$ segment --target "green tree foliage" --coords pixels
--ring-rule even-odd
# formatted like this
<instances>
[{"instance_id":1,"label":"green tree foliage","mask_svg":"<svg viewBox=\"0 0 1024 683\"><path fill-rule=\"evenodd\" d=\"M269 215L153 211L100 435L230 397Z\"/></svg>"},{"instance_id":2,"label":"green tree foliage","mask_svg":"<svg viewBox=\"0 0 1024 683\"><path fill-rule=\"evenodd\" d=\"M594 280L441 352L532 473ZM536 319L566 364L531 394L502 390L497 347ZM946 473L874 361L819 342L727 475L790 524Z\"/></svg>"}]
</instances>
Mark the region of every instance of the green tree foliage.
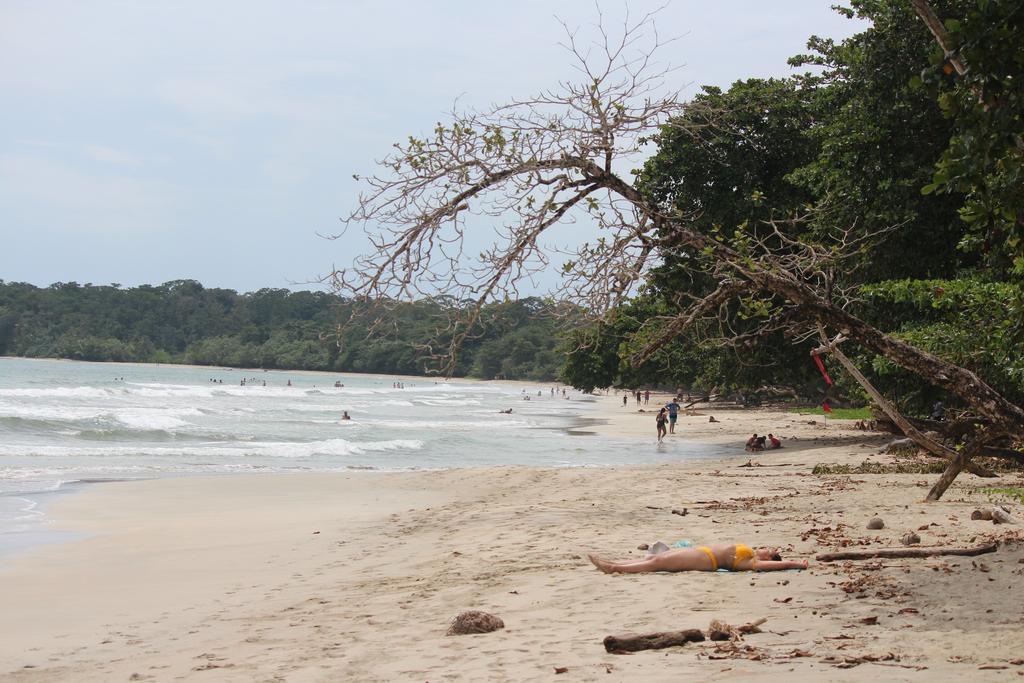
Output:
<instances>
[{"instance_id":1,"label":"green tree foliage","mask_svg":"<svg viewBox=\"0 0 1024 683\"><path fill-rule=\"evenodd\" d=\"M693 224L708 232L745 226L756 230L764 220L793 213L813 198L809 192L790 181L788 174L813 159L817 148L806 132L814 124L814 110L806 89L801 89L795 80L751 80L736 82L727 92L715 87L705 86L683 118L666 126L654 140L659 145L659 153L644 166L638 177L638 187L665 209L670 207L679 214L689 217Z\"/></svg>"},{"instance_id":2,"label":"green tree foliage","mask_svg":"<svg viewBox=\"0 0 1024 683\"><path fill-rule=\"evenodd\" d=\"M954 130L937 106L934 95L912 85L913 80L928 64L934 45L933 38L908 3L901 0L854 0L845 14L871 21L869 28L840 43L812 36L808 44L813 52L790 59L794 66L814 65L825 70L819 75L800 77L801 86L813 92L816 124L807 130L818 146L817 158L793 172L791 178L813 194L817 210L813 225L821 235L836 227L858 226L865 234L899 225L878 248L865 254L858 277L867 281L885 278L897 273L904 277L945 277L978 259L952 249L964 231L956 213L963 199L957 193L934 198L921 196L921 188L929 183L934 169Z\"/></svg>"},{"instance_id":3,"label":"green tree foliage","mask_svg":"<svg viewBox=\"0 0 1024 683\"><path fill-rule=\"evenodd\" d=\"M915 85L926 83L939 91L938 102L954 131L935 171L933 182L921 189L927 194L936 191L966 197L959 212L968 227L959 244L964 251L983 253L991 265L1000 268L1011 266L1017 277L1024 276L1024 77L1024 0L971 0L959 11L939 8L949 39L948 49L966 69L962 75L939 46L932 46L929 66L923 69Z\"/></svg>"},{"instance_id":4,"label":"green tree foliage","mask_svg":"<svg viewBox=\"0 0 1024 683\"><path fill-rule=\"evenodd\" d=\"M951 280L893 280L863 287L866 307L876 319L900 321L895 335L910 343L975 371L1011 400L1024 400L1024 310L1024 287L1014 282L989 282L971 278ZM930 386L884 359L876 356L872 361L878 387L899 398L904 405L923 410L934 400L944 398Z\"/></svg>"},{"instance_id":5,"label":"green tree foliage","mask_svg":"<svg viewBox=\"0 0 1024 683\"><path fill-rule=\"evenodd\" d=\"M392 331L387 340L367 342L369 322L345 325L337 335L339 321L352 319L352 303L327 293L268 289L242 295L227 289L209 289L194 281L184 280L131 288L58 283L46 288L0 281L0 354L31 357L56 357L80 360L185 363L256 368L419 374L429 371L431 355L423 342L435 336L438 317L459 302L430 300L397 305L377 324ZM563 358L556 350L558 330L551 305L534 298L487 307L481 334L468 342L455 374L491 378L550 380L556 377Z\"/></svg>"}]
</instances>

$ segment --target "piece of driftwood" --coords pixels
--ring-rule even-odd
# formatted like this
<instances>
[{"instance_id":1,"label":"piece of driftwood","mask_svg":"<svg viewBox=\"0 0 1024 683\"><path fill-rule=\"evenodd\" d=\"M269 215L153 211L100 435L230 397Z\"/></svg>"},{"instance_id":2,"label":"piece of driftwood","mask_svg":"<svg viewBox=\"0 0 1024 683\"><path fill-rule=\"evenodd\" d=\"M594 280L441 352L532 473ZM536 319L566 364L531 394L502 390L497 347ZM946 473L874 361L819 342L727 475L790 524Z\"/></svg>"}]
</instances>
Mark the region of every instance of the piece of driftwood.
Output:
<instances>
[{"instance_id":1,"label":"piece of driftwood","mask_svg":"<svg viewBox=\"0 0 1024 683\"><path fill-rule=\"evenodd\" d=\"M884 558L919 558L945 555L974 556L994 552L998 547L998 543L989 543L972 548L938 547L910 548L883 548L870 550L855 550L820 554L815 557L816 560L826 562L841 560L854 560Z\"/></svg>"},{"instance_id":2,"label":"piece of driftwood","mask_svg":"<svg viewBox=\"0 0 1024 683\"><path fill-rule=\"evenodd\" d=\"M1004 508L997 506L992 509L991 514L993 523L998 524L1018 524L1019 522Z\"/></svg>"},{"instance_id":3,"label":"piece of driftwood","mask_svg":"<svg viewBox=\"0 0 1024 683\"><path fill-rule=\"evenodd\" d=\"M713 620L710 624L707 630L707 636L710 641L736 641L742 639L743 635L762 632L759 627L767 621L767 618L762 618L755 621L735 627L719 620Z\"/></svg>"},{"instance_id":4,"label":"piece of driftwood","mask_svg":"<svg viewBox=\"0 0 1024 683\"><path fill-rule=\"evenodd\" d=\"M912 439L906 438L899 439L895 439L878 450L879 454L891 454L903 451L916 451L919 447Z\"/></svg>"},{"instance_id":5,"label":"piece of driftwood","mask_svg":"<svg viewBox=\"0 0 1024 683\"><path fill-rule=\"evenodd\" d=\"M1013 449L990 446L987 446L981 450L981 456L990 456L1011 459L1024 464L1024 453Z\"/></svg>"},{"instance_id":6,"label":"piece of driftwood","mask_svg":"<svg viewBox=\"0 0 1024 683\"><path fill-rule=\"evenodd\" d=\"M603 642L606 651L610 653L627 652L634 652L652 649L660 649L683 645L690 642L701 642L705 640L705 634L700 629L687 629L682 631L664 632L659 632L647 634L631 634L616 636L606 636Z\"/></svg>"},{"instance_id":7,"label":"piece of driftwood","mask_svg":"<svg viewBox=\"0 0 1024 683\"><path fill-rule=\"evenodd\" d=\"M952 421L942 421L904 416L905 419L922 432L928 432L933 431L938 432L945 438L961 439L965 434L973 433L980 426L986 426L992 421L982 418L969 417ZM885 415L875 414L875 421L878 429L898 435L903 434L902 429Z\"/></svg>"},{"instance_id":8,"label":"piece of driftwood","mask_svg":"<svg viewBox=\"0 0 1024 683\"><path fill-rule=\"evenodd\" d=\"M758 633L761 632L760 626L766 622L768 618L761 618L751 622L740 626L736 629L739 633L744 634Z\"/></svg>"}]
</instances>

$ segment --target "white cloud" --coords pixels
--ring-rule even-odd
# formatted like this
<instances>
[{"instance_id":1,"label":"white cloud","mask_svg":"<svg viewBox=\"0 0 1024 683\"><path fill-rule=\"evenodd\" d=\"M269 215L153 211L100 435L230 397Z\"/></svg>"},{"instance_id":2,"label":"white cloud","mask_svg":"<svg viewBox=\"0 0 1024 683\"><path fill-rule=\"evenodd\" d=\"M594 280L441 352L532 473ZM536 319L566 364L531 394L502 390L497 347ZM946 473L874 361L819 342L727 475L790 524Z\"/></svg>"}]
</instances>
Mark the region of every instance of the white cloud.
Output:
<instances>
[{"instance_id":1,"label":"white cloud","mask_svg":"<svg viewBox=\"0 0 1024 683\"><path fill-rule=\"evenodd\" d=\"M135 155L125 151L106 146L95 144L88 144L84 146L84 151L87 156L93 160L117 165L134 166L139 165L141 160Z\"/></svg>"}]
</instances>

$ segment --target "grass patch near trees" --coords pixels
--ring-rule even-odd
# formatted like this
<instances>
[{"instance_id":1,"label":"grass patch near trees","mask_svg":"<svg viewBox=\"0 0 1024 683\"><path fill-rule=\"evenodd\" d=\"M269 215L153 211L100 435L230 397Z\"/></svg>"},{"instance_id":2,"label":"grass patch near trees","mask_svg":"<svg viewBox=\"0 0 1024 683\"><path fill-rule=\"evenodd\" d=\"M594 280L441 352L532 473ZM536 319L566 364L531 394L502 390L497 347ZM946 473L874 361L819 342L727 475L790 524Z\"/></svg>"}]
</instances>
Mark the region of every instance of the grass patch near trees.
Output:
<instances>
[{"instance_id":1,"label":"grass patch near trees","mask_svg":"<svg viewBox=\"0 0 1024 683\"><path fill-rule=\"evenodd\" d=\"M985 488L981 490L991 498L1004 497L1013 499L1020 503L1024 503L1024 487L1008 487L1004 488Z\"/></svg>"},{"instance_id":2,"label":"grass patch near trees","mask_svg":"<svg viewBox=\"0 0 1024 683\"><path fill-rule=\"evenodd\" d=\"M885 463L865 461L858 465L818 463L813 469L812 474L817 475L881 474L939 474L945 469L946 463L940 460L904 460L891 463Z\"/></svg>"}]
</instances>

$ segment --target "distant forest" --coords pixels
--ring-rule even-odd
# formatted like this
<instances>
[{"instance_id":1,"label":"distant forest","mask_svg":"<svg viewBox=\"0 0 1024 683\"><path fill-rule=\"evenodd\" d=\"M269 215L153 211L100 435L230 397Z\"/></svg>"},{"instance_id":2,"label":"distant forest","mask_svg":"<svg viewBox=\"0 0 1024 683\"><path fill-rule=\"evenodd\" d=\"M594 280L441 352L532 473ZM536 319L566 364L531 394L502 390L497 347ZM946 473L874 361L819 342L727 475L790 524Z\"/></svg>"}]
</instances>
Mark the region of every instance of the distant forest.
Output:
<instances>
[{"instance_id":1,"label":"distant forest","mask_svg":"<svg viewBox=\"0 0 1024 683\"><path fill-rule=\"evenodd\" d=\"M421 345L426 339L444 339L437 334L438 320L454 304L447 300L397 304L380 319L360 321L351 302L328 293L267 288L243 295L229 289L206 288L192 279L129 288L60 282L44 288L0 280L0 355L103 361L178 363L240 367L424 375L430 367L431 353ZM475 337L464 342L454 374L461 376L549 381L557 377L565 359L557 349L556 325L542 299L530 298L486 307ZM376 321L378 333L367 342L368 327ZM379 329L388 329L382 339Z\"/></svg>"}]
</instances>

